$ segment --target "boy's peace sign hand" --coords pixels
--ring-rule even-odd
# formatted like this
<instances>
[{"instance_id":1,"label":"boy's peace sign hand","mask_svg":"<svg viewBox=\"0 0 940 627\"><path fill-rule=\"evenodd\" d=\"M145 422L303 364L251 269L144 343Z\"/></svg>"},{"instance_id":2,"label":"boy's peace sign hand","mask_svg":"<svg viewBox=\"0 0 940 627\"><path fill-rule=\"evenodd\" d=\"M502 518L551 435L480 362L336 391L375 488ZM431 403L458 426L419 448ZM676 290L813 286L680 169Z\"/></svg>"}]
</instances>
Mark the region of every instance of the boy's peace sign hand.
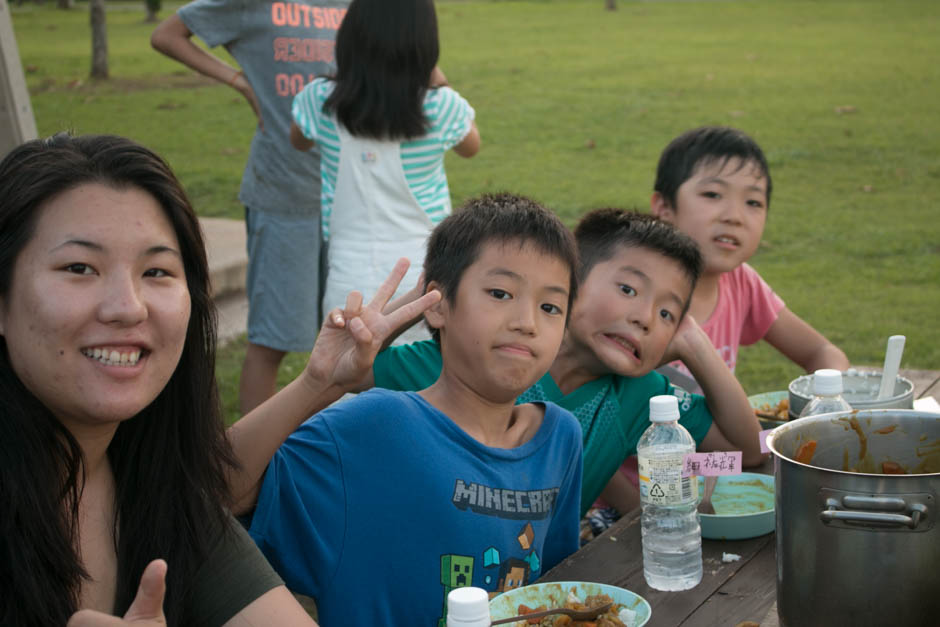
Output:
<instances>
[{"instance_id":1,"label":"boy's peace sign hand","mask_svg":"<svg viewBox=\"0 0 940 627\"><path fill-rule=\"evenodd\" d=\"M137 595L123 618L116 617L92 610L82 610L72 615L67 623L67 627L119 627L132 625L140 627L157 627L166 625L166 621L163 611L163 603L166 589L165 580L167 565L164 560L158 559L149 563L141 577Z\"/></svg>"},{"instance_id":2,"label":"boy's peace sign hand","mask_svg":"<svg viewBox=\"0 0 940 627\"><path fill-rule=\"evenodd\" d=\"M331 311L322 326L306 368L306 374L321 382L327 381L346 390L359 390L369 378L373 361L386 339L403 324L417 317L441 299L440 292L434 290L387 313L383 312L409 267L409 261L403 258L398 260L394 268L368 305L363 306L361 293L354 291L348 295L345 308Z\"/></svg>"}]
</instances>

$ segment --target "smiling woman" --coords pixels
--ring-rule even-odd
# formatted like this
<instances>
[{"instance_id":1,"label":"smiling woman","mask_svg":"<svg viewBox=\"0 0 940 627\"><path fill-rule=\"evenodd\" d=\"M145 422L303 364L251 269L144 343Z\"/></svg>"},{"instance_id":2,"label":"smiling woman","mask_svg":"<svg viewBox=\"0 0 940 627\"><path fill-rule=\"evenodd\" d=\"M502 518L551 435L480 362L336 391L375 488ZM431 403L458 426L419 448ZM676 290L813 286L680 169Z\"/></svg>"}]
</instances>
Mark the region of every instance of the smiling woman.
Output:
<instances>
[{"instance_id":1,"label":"smiling woman","mask_svg":"<svg viewBox=\"0 0 940 627\"><path fill-rule=\"evenodd\" d=\"M4 336L13 369L25 386L74 434L83 424L112 423L103 428L112 432L124 418L133 416L155 399L179 363L190 315L190 298L179 243L170 222L153 196L137 187L114 188L111 184L86 183L57 194L45 203L38 214L33 236L22 250L14 266L11 285L0 309L0 331Z\"/></svg>"},{"instance_id":2,"label":"smiling woman","mask_svg":"<svg viewBox=\"0 0 940 627\"><path fill-rule=\"evenodd\" d=\"M284 439L306 419L339 398L370 372L373 358L393 330L412 320L441 298L437 291L384 311L409 265L401 259L367 306L356 292L324 322L303 374L224 432L214 372L216 338L205 246L189 201L167 164L149 149L115 136L71 137L64 134L23 144L0 162L0 592L0 625L114 626L118 624L246 627L250 625L316 626L229 511L250 511L270 459Z\"/></svg>"},{"instance_id":3,"label":"smiling woman","mask_svg":"<svg viewBox=\"0 0 940 627\"><path fill-rule=\"evenodd\" d=\"M0 500L0 625L114 624L107 614L126 614L177 624L232 624L260 599L294 600L228 512L229 494L226 481L235 459L222 428L214 377L215 321L209 294L205 246L187 197L165 162L145 148L119 137L57 137L26 143L0 162ZM297 625L313 623L296 603Z\"/></svg>"}]
</instances>

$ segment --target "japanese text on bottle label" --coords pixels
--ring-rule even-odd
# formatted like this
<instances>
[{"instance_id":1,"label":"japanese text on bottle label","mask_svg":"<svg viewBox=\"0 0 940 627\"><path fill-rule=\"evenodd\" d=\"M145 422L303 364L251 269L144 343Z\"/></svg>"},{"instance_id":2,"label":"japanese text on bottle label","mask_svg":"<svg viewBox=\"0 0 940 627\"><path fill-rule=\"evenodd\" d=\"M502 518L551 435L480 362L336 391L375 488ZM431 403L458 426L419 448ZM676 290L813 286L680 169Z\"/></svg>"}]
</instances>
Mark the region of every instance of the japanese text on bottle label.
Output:
<instances>
[{"instance_id":1,"label":"japanese text on bottle label","mask_svg":"<svg viewBox=\"0 0 940 627\"><path fill-rule=\"evenodd\" d=\"M660 455L653 458L638 456L639 483L641 499L644 503L667 506L680 504L692 500L692 478L682 476L685 454L678 453L669 455Z\"/></svg>"}]
</instances>

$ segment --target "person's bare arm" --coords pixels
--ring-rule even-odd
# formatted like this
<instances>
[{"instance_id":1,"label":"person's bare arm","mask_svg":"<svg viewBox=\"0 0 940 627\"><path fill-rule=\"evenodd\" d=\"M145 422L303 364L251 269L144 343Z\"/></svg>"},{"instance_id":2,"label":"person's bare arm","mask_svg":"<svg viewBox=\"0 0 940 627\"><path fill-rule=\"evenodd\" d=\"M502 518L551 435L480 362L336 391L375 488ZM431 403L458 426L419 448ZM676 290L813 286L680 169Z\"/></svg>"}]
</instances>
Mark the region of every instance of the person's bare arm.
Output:
<instances>
[{"instance_id":1,"label":"person's bare arm","mask_svg":"<svg viewBox=\"0 0 940 627\"><path fill-rule=\"evenodd\" d=\"M481 138L475 122L473 120L470 132L464 138L460 143L453 147L454 152L460 156L466 158L473 157L479 150L481 146Z\"/></svg>"},{"instance_id":2,"label":"person's bare arm","mask_svg":"<svg viewBox=\"0 0 940 627\"><path fill-rule=\"evenodd\" d=\"M440 87L444 86L448 86L449 84L445 75L439 66L435 66L432 71L431 76L429 82L429 86L432 88Z\"/></svg>"},{"instance_id":3,"label":"person's bare arm","mask_svg":"<svg viewBox=\"0 0 940 627\"><path fill-rule=\"evenodd\" d=\"M811 373L818 369L829 368L844 371L850 367L850 363L845 353L809 324L785 307L765 335L764 339L792 361L802 367L806 372Z\"/></svg>"},{"instance_id":4,"label":"person's bare arm","mask_svg":"<svg viewBox=\"0 0 940 627\"><path fill-rule=\"evenodd\" d=\"M307 365L301 375L229 428L227 434L241 466L239 470L229 473L229 486L234 502L233 513L246 514L254 506L267 465L277 449L302 422L341 397L344 393L358 388L364 378L372 376L371 366L376 355L390 331L438 301L441 293L433 291L387 314L382 311L408 269L408 261L402 258L368 305L363 307L361 293L351 292L344 310L336 309L329 314L321 329Z\"/></svg>"},{"instance_id":5,"label":"person's bare arm","mask_svg":"<svg viewBox=\"0 0 940 627\"><path fill-rule=\"evenodd\" d=\"M291 144L296 150L307 151L314 147L315 142L304 135L299 126L293 121L290 128L290 140Z\"/></svg>"},{"instance_id":6,"label":"person's bare arm","mask_svg":"<svg viewBox=\"0 0 940 627\"><path fill-rule=\"evenodd\" d=\"M699 447L702 450L742 450L742 465L751 467L761 464L765 456L760 452L759 434L761 427L742 387L722 359L708 337L691 316L686 314L669 348L669 357L681 359L686 365L701 387L714 422Z\"/></svg>"},{"instance_id":7,"label":"person's bare arm","mask_svg":"<svg viewBox=\"0 0 940 627\"><path fill-rule=\"evenodd\" d=\"M260 107L252 87L241 72L198 46L192 40L193 34L179 16L175 12L157 26L151 36L151 44L154 49L194 70L199 73L224 83L238 91L248 102L258 120L259 126L263 126Z\"/></svg>"},{"instance_id":8,"label":"person's bare arm","mask_svg":"<svg viewBox=\"0 0 940 627\"><path fill-rule=\"evenodd\" d=\"M461 142L453 147L454 152L460 156L466 158L470 158L477 154L481 146L481 138L474 120L471 129ZM432 72L429 82L430 88L449 86L448 80L439 66L435 66Z\"/></svg>"},{"instance_id":9,"label":"person's bare arm","mask_svg":"<svg viewBox=\"0 0 940 627\"><path fill-rule=\"evenodd\" d=\"M600 496L607 504L614 508L623 516L641 505L639 489L623 473L617 470L608 482Z\"/></svg>"}]
</instances>

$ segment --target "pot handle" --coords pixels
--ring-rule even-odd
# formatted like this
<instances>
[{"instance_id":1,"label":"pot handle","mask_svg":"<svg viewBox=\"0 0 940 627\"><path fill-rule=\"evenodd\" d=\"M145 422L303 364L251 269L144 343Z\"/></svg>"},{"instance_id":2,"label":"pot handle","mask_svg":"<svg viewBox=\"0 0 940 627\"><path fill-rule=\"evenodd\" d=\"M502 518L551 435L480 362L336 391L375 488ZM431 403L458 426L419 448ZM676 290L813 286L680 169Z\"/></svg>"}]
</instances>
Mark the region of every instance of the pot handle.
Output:
<instances>
[{"instance_id":1,"label":"pot handle","mask_svg":"<svg viewBox=\"0 0 940 627\"><path fill-rule=\"evenodd\" d=\"M864 510L882 510L907 511L908 506L904 499L887 497L869 497L854 495L846 495L841 500L834 498L827 498L825 504L828 509L824 510L820 513L820 519L825 523L840 521L848 523L863 523L893 526L905 526L914 530L927 515L927 507L921 503L910 504L910 515L889 513L881 511L860 511L841 509L842 506Z\"/></svg>"}]
</instances>

